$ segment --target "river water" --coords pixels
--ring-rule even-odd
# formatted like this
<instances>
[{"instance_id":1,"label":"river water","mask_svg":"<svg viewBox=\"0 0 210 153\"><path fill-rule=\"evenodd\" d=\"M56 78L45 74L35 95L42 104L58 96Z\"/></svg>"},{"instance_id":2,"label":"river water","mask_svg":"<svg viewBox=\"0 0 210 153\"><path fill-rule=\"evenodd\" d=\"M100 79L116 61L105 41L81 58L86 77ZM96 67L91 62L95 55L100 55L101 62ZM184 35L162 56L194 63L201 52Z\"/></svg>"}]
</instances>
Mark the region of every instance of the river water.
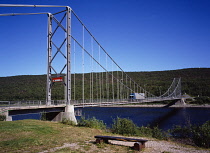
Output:
<instances>
[{"instance_id":1,"label":"river water","mask_svg":"<svg viewBox=\"0 0 210 153\"><path fill-rule=\"evenodd\" d=\"M175 125L180 125L182 126L192 124L200 125L204 123L209 120L210 120L210 108L200 107L187 107L171 108L149 107L85 107L87 108L82 108L82 113L85 118L90 118L95 117L96 119L103 120L104 124L105 122L108 127L111 127L112 122L113 124L113 119L116 119L117 117L124 118L128 118L132 120L136 125L141 126L153 125L154 126L158 125L159 129L166 130L170 129Z\"/></svg>"},{"instance_id":2,"label":"river water","mask_svg":"<svg viewBox=\"0 0 210 153\"><path fill-rule=\"evenodd\" d=\"M174 125L180 125L182 126L192 124L200 125L204 123L209 120L210 120L210 108L200 107L180 107L176 108L172 107L168 108L154 107L86 107L84 108L75 108L75 110L79 109L82 110L82 114L86 119L94 117L99 120L103 120L104 123L110 128L113 123L113 119L116 119L117 117L130 119L138 126L149 126L147 125L157 126L157 124L159 128L163 130L167 130L173 128ZM14 120L31 119L38 119L38 121L41 117L40 113L34 113L32 114L12 115L12 119ZM77 117L78 120L81 117Z\"/></svg>"}]
</instances>

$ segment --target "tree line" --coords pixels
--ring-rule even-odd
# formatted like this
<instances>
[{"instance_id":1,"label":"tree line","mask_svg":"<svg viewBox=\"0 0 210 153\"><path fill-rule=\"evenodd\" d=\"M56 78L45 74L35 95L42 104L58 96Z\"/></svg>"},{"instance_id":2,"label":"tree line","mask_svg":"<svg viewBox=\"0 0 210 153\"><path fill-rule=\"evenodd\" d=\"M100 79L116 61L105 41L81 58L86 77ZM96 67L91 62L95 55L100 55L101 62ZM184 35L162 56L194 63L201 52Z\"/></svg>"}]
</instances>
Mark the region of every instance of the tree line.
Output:
<instances>
[{"instance_id":1,"label":"tree line","mask_svg":"<svg viewBox=\"0 0 210 153\"><path fill-rule=\"evenodd\" d=\"M138 72L126 72L132 79L142 87L151 93L157 96L162 94L167 91L173 80L173 78L181 78L182 84L182 93L188 94L192 96L210 96L210 68L188 68L190 69L185 69L165 71ZM23 75L21 76L0 77L0 101L27 100L46 100L46 75ZM107 80L107 75L104 71L103 73L96 73L92 74L88 73L85 74L84 84L83 86L83 81L82 74L72 74L71 79L72 77L72 99L82 99L82 91L84 87L84 97L91 98L97 98L99 91L99 82L97 83L99 77L101 78L100 83L100 88L104 91L103 98L111 98L113 97L117 98L117 92L124 92L124 98L128 97L129 93L123 87L121 91L116 91L120 89L118 88L116 81L113 87L112 84L112 79L109 75ZM64 88L63 83L59 82L53 84L52 91L52 100L59 100L64 99ZM118 75L122 75L121 72L112 72L115 76L119 73ZM113 93L113 89L115 90ZM109 88L106 87L109 86Z\"/></svg>"}]
</instances>

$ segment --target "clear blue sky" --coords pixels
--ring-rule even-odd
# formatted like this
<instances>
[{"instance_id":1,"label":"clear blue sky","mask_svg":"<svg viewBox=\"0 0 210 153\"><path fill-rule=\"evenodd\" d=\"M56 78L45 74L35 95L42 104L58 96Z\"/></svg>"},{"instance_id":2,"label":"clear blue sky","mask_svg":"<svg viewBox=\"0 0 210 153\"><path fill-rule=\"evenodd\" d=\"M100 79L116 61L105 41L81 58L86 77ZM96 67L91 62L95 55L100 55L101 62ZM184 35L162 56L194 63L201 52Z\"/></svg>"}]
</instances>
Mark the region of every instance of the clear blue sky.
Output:
<instances>
[{"instance_id":1,"label":"clear blue sky","mask_svg":"<svg viewBox=\"0 0 210 153\"><path fill-rule=\"evenodd\" d=\"M5 4L63 5L67 5L71 7L96 38L116 62L121 66L124 71L153 71L170 70L186 68L205 67L210 68L210 0L29 0L1 0L0 3ZM0 76L26 75L41 74L46 74L47 46L47 15L36 15L34 16L20 16L0 17ZM52 12L56 9L42 8L4 8L0 7L0 13L37 12Z\"/></svg>"}]
</instances>

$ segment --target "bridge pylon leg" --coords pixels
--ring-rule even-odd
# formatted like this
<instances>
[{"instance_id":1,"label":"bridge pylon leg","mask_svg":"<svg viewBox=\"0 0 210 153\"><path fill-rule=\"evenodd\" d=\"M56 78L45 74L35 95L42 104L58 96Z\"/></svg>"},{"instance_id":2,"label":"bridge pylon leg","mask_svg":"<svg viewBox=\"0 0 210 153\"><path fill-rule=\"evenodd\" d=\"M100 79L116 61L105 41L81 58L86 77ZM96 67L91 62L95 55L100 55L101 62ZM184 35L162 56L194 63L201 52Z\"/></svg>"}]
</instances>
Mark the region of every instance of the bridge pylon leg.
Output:
<instances>
[{"instance_id":1,"label":"bridge pylon leg","mask_svg":"<svg viewBox=\"0 0 210 153\"><path fill-rule=\"evenodd\" d=\"M65 109L65 112L60 112L52 121L60 122L65 119L72 121L77 125L77 122L74 111L74 105L67 105Z\"/></svg>"},{"instance_id":2,"label":"bridge pylon leg","mask_svg":"<svg viewBox=\"0 0 210 153\"><path fill-rule=\"evenodd\" d=\"M182 98L176 102L175 105L186 105L185 100L186 99Z\"/></svg>"},{"instance_id":3,"label":"bridge pylon leg","mask_svg":"<svg viewBox=\"0 0 210 153\"><path fill-rule=\"evenodd\" d=\"M9 116L9 111L8 110L4 112L4 114L6 117L6 121L12 121L12 116Z\"/></svg>"},{"instance_id":4,"label":"bridge pylon leg","mask_svg":"<svg viewBox=\"0 0 210 153\"><path fill-rule=\"evenodd\" d=\"M74 122L76 125L77 123L77 122L74 111L74 105L67 105L65 109L65 111L63 115L63 120L64 118Z\"/></svg>"}]
</instances>

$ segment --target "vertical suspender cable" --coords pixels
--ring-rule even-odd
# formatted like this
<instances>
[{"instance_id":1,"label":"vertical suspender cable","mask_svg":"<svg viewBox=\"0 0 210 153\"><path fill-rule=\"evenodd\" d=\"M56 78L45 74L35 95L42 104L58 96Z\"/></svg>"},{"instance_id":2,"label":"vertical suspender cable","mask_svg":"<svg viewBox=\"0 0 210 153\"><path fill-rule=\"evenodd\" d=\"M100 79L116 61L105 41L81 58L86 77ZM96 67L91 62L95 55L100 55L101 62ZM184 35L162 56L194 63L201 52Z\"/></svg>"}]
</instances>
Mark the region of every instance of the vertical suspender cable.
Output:
<instances>
[{"instance_id":1,"label":"vertical suspender cable","mask_svg":"<svg viewBox=\"0 0 210 153\"><path fill-rule=\"evenodd\" d=\"M123 78L124 80L123 76L123 72L122 70L122 75L121 84L122 88L121 89L121 97L122 95L121 99L124 99L123 88L124 88L123 83L124 81Z\"/></svg>"},{"instance_id":2,"label":"vertical suspender cable","mask_svg":"<svg viewBox=\"0 0 210 153\"><path fill-rule=\"evenodd\" d=\"M76 55L75 50L76 50L75 47L76 47L75 44L75 39L74 42L74 100L76 100L76 96L75 98L76 92L76 81L75 83L76 79L75 80L76 76L75 77L76 73L76 63L75 59L76 61L75 53Z\"/></svg>"},{"instance_id":3,"label":"vertical suspender cable","mask_svg":"<svg viewBox=\"0 0 210 153\"><path fill-rule=\"evenodd\" d=\"M132 88L131 90L132 87L131 83L131 79L130 77L130 95L132 92Z\"/></svg>"},{"instance_id":4,"label":"vertical suspender cable","mask_svg":"<svg viewBox=\"0 0 210 153\"><path fill-rule=\"evenodd\" d=\"M114 76L113 71L114 71L113 68L113 61L112 64L112 93L113 103L114 101L114 79L113 74Z\"/></svg>"},{"instance_id":5,"label":"vertical suspender cable","mask_svg":"<svg viewBox=\"0 0 210 153\"><path fill-rule=\"evenodd\" d=\"M129 99L127 98L129 93L128 92L128 88L126 91L126 95L127 95L126 99ZM127 74L126 77L126 86L128 86L127 78Z\"/></svg>"},{"instance_id":6,"label":"vertical suspender cable","mask_svg":"<svg viewBox=\"0 0 210 153\"><path fill-rule=\"evenodd\" d=\"M101 105L101 78L100 65L99 68L99 93L100 103L100 107ZM98 50L99 54L98 52L99 56L99 63L101 63L100 59L101 61L100 56L101 56L100 53L100 45L99 48L99 52Z\"/></svg>"},{"instance_id":7,"label":"vertical suspender cable","mask_svg":"<svg viewBox=\"0 0 210 153\"><path fill-rule=\"evenodd\" d=\"M94 75L93 70L94 72L93 67L93 58L92 61L92 103L94 98L93 96L94 90L93 92L94 86L93 88L94 84L93 79ZM93 55L94 50L93 47L93 43L92 44L92 57ZM93 41L93 39L91 40ZM92 37L91 36L91 38L92 38Z\"/></svg>"},{"instance_id":8,"label":"vertical suspender cable","mask_svg":"<svg viewBox=\"0 0 210 153\"><path fill-rule=\"evenodd\" d=\"M104 99L104 85L103 87L104 81L103 80L104 76L104 72L102 71L101 70L101 75L100 80L101 78L100 82L101 88L100 87L101 91L101 95L102 99L101 97L102 100L101 101L105 100Z\"/></svg>"},{"instance_id":9,"label":"vertical suspender cable","mask_svg":"<svg viewBox=\"0 0 210 153\"><path fill-rule=\"evenodd\" d=\"M106 89L107 93L106 91L107 96L106 97L108 102L109 97L109 93L108 80L108 72L107 74L108 71L106 71ZM108 70L107 59L107 53L106 56L106 69Z\"/></svg>"},{"instance_id":10,"label":"vertical suspender cable","mask_svg":"<svg viewBox=\"0 0 210 153\"><path fill-rule=\"evenodd\" d=\"M84 98L85 98L84 95L84 25L83 28L83 32L82 36L83 38L82 37L83 41L82 56L82 94L83 106L84 108L84 101L85 103Z\"/></svg>"},{"instance_id":11,"label":"vertical suspender cable","mask_svg":"<svg viewBox=\"0 0 210 153\"><path fill-rule=\"evenodd\" d=\"M117 98L119 101L119 83L118 70L117 71Z\"/></svg>"},{"instance_id":12,"label":"vertical suspender cable","mask_svg":"<svg viewBox=\"0 0 210 153\"><path fill-rule=\"evenodd\" d=\"M92 59L90 56L90 69L89 82L90 83L89 86L89 103L91 103L91 96L92 90L91 92L92 88L92 86L91 88L92 84L91 79L92 81L91 77L92 71ZM93 56L92 53L92 37L91 39L91 43L90 41L91 45L91 56Z\"/></svg>"},{"instance_id":13,"label":"vertical suspender cable","mask_svg":"<svg viewBox=\"0 0 210 153\"><path fill-rule=\"evenodd\" d=\"M107 72L107 89L108 101L111 101L109 100L110 98L110 89L109 78L109 74Z\"/></svg>"},{"instance_id":14,"label":"vertical suspender cable","mask_svg":"<svg viewBox=\"0 0 210 153\"><path fill-rule=\"evenodd\" d=\"M93 60L91 57L91 70L92 68L91 73L91 78L90 76L91 82L91 93L90 98L91 96L91 100L93 103ZM92 56L93 57L94 57L93 54L93 39L91 36L91 48L92 54L91 52Z\"/></svg>"},{"instance_id":15,"label":"vertical suspender cable","mask_svg":"<svg viewBox=\"0 0 210 153\"><path fill-rule=\"evenodd\" d=\"M98 94L99 96L98 92L99 94L98 86L98 78L97 73L95 73L96 75L96 98L98 103L99 99L98 96L99 98ZM96 67L97 69L97 66Z\"/></svg>"}]
</instances>

